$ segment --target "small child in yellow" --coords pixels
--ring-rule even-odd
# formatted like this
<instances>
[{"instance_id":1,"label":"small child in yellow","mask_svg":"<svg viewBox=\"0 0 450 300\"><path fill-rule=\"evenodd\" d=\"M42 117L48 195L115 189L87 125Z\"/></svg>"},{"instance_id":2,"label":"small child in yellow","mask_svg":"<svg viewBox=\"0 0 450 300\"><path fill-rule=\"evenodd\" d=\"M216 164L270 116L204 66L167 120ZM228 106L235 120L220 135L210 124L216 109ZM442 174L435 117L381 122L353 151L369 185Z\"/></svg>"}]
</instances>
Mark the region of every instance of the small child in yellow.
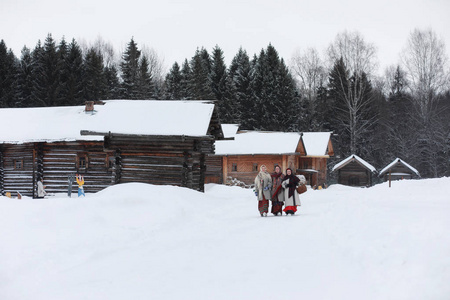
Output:
<instances>
[{"instance_id":1,"label":"small child in yellow","mask_svg":"<svg viewBox=\"0 0 450 300\"><path fill-rule=\"evenodd\" d=\"M78 196L79 198L82 194L85 198L85 194L83 186L84 184L84 177L81 175L76 174L76 179L78 186Z\"/></svg>"}]
</instances>

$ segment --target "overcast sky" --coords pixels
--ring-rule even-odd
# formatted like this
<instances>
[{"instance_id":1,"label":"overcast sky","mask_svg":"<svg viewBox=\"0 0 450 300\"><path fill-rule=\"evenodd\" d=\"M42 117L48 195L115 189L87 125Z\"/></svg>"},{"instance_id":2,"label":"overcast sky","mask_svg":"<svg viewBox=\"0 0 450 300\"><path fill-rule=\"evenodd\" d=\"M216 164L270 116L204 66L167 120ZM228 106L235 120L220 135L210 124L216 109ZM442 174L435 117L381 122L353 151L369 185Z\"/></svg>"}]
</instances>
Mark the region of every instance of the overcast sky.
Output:
<instances>
[{"instance_id":1,"label":"overcast sky","mask_svg":"<svg viewBox=\"0 0 450 300\"><path fill-rule=\"evenodd\" d=\"M112 43L118 53L124 50L132 36L140 48L145 45L154 49L163 59L168 70L175 61L181 63L186 58L190 59L194 54L197 47L204 47L210 52L217 43L224 52L227 65L241 46L252 56L270 43L277 49L280 54L288 63L296 50L314 46L321 53L334 39L338 33L345 31L359 31L367 41L376 45L381 70L388 65L397 63L400 51L405 45L411 31L415 28L425 29L430 27L445 41L448 54L450 47L450 0L338 0L279 0L275 1L237 0L218 1L210 0L168 0L150 1L126 0L122 1L110 0L0 0L0 39L4 40L8 48L12 48L16 56L20 57L20 51L24 45L34 48L38 40L44 41L49 32L58 43L64 35L68 42L73 38L79 41L93 42L99 35L106 41Z\"/></svg>"}]
</instances>

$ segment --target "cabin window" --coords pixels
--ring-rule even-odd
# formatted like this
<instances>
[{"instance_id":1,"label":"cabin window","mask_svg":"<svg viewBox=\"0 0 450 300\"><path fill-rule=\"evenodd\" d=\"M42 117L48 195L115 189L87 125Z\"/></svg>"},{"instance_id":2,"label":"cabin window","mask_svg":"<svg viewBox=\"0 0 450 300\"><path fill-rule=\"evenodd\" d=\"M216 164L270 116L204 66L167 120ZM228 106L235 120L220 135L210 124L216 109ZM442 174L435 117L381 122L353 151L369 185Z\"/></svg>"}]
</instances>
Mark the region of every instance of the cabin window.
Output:
<instances>
[{"instance_id":1,"label":"cabin window","mask_svg":"<svg viewBox=\"0 0 450 300\"><path fill-rule=\"evenodd\" d=\"M23 167L23 160L14 160L14 169L16 170L23 169L24 165Z\"/></svg>"},{"instance_id":2,"label":"cabin window","mask_svg":"<svg viewBox=\"0 0 450 300\"><path fill-rule=\"evenodd\" d=\"M237 172L237 163L233 163L232 166L232 170L233 172Z\"/></svg>"},{"instance_id":3,"label":"cabin window","mask_svg":"<svg viewBox=\"0 0 450 300\"><path fill-rule=\"evenodd\" d=\"M253 163L252 170L252 171L256 172L254 171L258 171L258 164L257 163Z\"/></svg>"},{"instance_id":4,"label":"cabin window","mask_svg":"<svg viewBox=\"0 0 450 300\"><path fill-rule=\"evenodd\" d=\"M303 169L308 169L308 162L304 161L306 162L303 162Z\"/></svg>"},{"instance_id":5,"label":"cabin window","mask_svg":"<svg viewBox=\"0 0 450 300\"><path fill-rule=\"evenodd\" d=\"M115 162L116 160L114 156L107 155L105 162L105 166L108 170L112 170L114 168Z\"/></svg>"},{"instance_id":6,"label":"cabin window","mask_svg":"<svg viewBox=\"0 0 450 300\"><path fill-rule=\"evenodd\" d=\"M77 168L80 169L87 169L88 167L88 160L87 155L79 155L77 158Z\"/></svg>"}]
</instances>

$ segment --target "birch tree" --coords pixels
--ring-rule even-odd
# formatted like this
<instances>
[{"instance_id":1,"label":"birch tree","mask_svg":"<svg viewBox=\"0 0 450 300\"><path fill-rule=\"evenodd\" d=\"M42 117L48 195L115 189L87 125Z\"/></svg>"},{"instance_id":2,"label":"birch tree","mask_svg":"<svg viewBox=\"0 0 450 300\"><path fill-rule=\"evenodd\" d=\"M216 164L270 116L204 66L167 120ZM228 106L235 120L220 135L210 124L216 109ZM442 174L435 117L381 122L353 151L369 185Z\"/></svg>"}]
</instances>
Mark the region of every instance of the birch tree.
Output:
<instances>
[{"instance_id":1,"label":"birch tree","mask_svg":"<svg viewBox=\"0 0 450 300\"><path fill-rule=\"evenodd\" d=\"M327 52L329 61L334 64L339 61L346 68L334 68L334 71L343 74L335 74L334 82L332 87L338 97L337 101L341 103L338 107L346 116L342 123L349 136L349 149L351 153L357 153L357 144L361 137L373 124L376 121L375 116L365 113L370 110L372 99L371 93L370 78L375 70L376 66L376 49L374 45L366 42L362 36L357 32L344 32L337 35L334 42L328 47Z\"/></svg>"},{"instance_id":2,"label":"birch tree","mask_svg":"<svg viewBox=\"0 0 450 300\"><path fill-rule=\"evenodd\" d=\"M298 87L302 96L301 100L303 109L302 112L302 117L303 121L301 127L304 130L316 130L319 126L317 123L317 99L319 88L323 86L326 76L326 69L322 60L319 55L318 51L314 48L309 48L302 52L299 51L292 56L291 63L291 69L296 79Z\"/></svg>"}]
</instances>

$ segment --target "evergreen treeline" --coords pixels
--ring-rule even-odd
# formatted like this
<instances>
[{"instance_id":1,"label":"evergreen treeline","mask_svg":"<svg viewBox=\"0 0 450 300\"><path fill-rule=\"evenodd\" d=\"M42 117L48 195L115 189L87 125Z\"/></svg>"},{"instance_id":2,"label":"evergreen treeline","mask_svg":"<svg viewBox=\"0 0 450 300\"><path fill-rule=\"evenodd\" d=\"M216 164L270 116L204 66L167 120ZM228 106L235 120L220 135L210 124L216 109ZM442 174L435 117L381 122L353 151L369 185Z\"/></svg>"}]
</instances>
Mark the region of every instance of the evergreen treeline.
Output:
<instances>
[{"instance_id":1,"label":"evergreen treeline","mask_svg":"<svg viewBox=\"0 0 450 300\"><path fill-rule=\"evenodd\" d=\"M119 99L210 100L217 100L221 122L241 124L240 129L278 131L332 131L335 156L330 162L329 167L352 153L359 155L379 169L399 156L417 168L423 177L450 176L450 91L445 83L440 89L428 89L418 83L414 90L414 69L405 64L392 67L383 79L373 75L371 62L375 48L366 43L358 34L343 33L328 50L328 65L321 61L316 50L310 49L289 69L272 44L251 57L242 47L232 59L229 67L225 65L223 52L218 45L209 53L205 48L197 49L192 58L184 60L181 65L175 62L163 79L156 77L152 59L140 49L132 38L118 63L112 62L102 47L92 47L82 50L74 39L68 44L64 39L58 44L48 35L43 45L39 42L33 50L24 47L19 60L6 46L4 41L0 41L0 107L11 107L79 105L88 100ZM353 45L346 51L341 45Z\"/></svg>"}]
</instances>

